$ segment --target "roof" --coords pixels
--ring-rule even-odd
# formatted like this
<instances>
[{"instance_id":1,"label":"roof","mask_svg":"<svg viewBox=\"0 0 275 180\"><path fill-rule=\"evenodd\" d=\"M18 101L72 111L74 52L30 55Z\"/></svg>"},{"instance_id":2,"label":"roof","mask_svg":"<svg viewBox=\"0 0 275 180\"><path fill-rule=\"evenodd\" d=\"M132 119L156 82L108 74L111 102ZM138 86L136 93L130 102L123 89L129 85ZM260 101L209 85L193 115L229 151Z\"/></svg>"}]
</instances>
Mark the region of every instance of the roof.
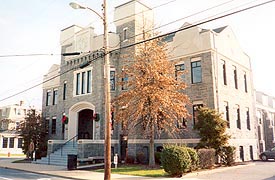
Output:
<instances>
[{"instance_id":1,"label":"roof","mask_svg":"<svg viewBox=\"0 0 275 180\"><path fill-rule=\"evenodd\" d=\"M214 32L219 33L221 32L226 28L228 27L226 26L222 27L214 29L213 30Z\"/></svg>"}]
</instances>

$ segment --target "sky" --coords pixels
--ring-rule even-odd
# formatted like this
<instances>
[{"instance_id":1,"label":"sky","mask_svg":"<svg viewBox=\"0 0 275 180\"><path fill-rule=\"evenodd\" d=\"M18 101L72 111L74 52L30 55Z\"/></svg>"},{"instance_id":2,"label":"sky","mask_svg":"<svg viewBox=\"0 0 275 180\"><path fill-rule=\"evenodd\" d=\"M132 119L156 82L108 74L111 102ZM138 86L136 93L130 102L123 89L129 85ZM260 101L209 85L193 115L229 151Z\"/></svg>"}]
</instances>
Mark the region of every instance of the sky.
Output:
<instances>
[{"instance_id":1,"label":"sky","mask_svg":"<svg viewBox=\"0 0 275 180\"><path fill-rule=\"evenodd\" d=\"M59 39L61 30L74 24L84 27L94 26L96 34L103 34L103 28L101 20L94 14L86 10L77 10L73 9L69 6L70 0L29 0L25 1L19 0L11 0L7 1L2 1L0 6L0 107L6 105L19 103L20 99L24 101L26 106L41 108L42 98L42 86L43 76L47 73L52 64L60 64L60 48ZM275 48L274 44L275 40L275 23L274 19L275 15L275 1L266 5L259 7L202 25L199 27L211 29L229 25L233 30L238 41L244 52L250 57L252 66L254 87L258 90L275 97L275 83L273 79L275 76L275 65L274 56ZM162 33L168 32L177 29L186 22L194 23L221 13L244 8L249 6L268 1L269 0L163 0L139 0L154 10L156 27L161 26L179 19L189 16L191 17L186 18L158 29ZM129 0L107 0L108 5L109 27L110 31L116 31L112 22L115 7ZM79 3L101 13L101 8L102 0L78 0ZM23 56L1 57L5 55L21 55L24 54L50 54L43 56ZM38 86L16 96L12 96L33 86ZM196 15L195 14L204 10L204 12ZM209 9L215 6L219 7Z\"/></svg>"}]
</instances>

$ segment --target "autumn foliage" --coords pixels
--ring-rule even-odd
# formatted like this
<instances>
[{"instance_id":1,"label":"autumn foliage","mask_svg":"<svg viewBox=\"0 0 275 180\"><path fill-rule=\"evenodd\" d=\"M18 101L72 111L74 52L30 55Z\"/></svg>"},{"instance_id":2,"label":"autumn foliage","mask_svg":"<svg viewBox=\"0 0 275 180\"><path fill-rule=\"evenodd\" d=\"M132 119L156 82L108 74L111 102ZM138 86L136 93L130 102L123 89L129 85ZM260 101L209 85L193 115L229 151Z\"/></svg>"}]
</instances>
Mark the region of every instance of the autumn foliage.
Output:
<instances>
[{"instance_id":1,"label":"autumn foliage","mask_svg":"<svg viewBox=\"0 0 275 180\"><path fill-rule=\"evenodd\" d=\"M177 132L176 123L184 117L189 116L185 106L189 103L188 97L182 93L186 86L182 81L177 81L175 78L175 65L168 59L167 48L166 44L159 39L155 39L146 42L140 45L136 46L136 53L132 55L134 57L129 61L125 60L122 73L121 74L122 77L128 77L127 86L127 91L122 91L121 94L114 99L113 104L116 108L115 119L123 124L123 129L128 131L135 129L139 126L143 131L144 137L149 137L150 141L150 157L149 164L154 165L154 154L153 156L154 148L154 138L156 134L160 134L161 132L165 132L170 135L172 135Z\"/></svg>"}]
</instances>

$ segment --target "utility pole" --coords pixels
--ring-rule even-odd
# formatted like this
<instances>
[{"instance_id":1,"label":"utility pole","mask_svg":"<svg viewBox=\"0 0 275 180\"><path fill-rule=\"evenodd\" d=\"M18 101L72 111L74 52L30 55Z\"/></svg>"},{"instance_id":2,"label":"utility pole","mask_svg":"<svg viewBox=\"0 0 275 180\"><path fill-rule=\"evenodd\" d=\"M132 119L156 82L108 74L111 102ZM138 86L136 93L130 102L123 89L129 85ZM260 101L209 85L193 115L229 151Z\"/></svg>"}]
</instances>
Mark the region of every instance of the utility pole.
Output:
<instances>
[{"instance_id":1,"label":"utility pole","mask_svg":"<svg viewBox=\"0 0 275 180\"><path fill-rule=\"evenodd\" d=\"M111 129L110 124L111 118L110 99L110 69L109 54L109 50L108 46L109 42L108 38L107 9L107 4L106 0L104 0L103 5L103 15L104 35L104 41L103 45L104 51L104 75L105 95L105 150L104 154L105 158L104 162L105 166L104 175L104 180L110 180L111 178Z\"/></svg>"},{"instance_id":2,"label":"utility pole","mask_svg":"<svg viewBox=\"0 0 275 180\"><path fill-rule=\"evenodd\" d=\"M101 15L92 9L91 8L82 6L74 2L70 2L70 6L75 9L87 9L91 11L101 18L100 19L103 21L104 31L103 43L104 55L104 68L103 66L104 72L104 83L104 92L105 116L104 114L105 120L105 133L104 154L104 162L105 166L104 176L104 180L110 180L111 178L111 125L110 127L111 118L110 89L110 66L109 55L109 51L108 44L109 46L108 36L108 32L107 5L107 0L103 0L103 15ZM77 55L79 54L71 53L64 53L64 55ZM87 66L89 64L84 64L83 67Z\"/></svg>"}]
</instances>

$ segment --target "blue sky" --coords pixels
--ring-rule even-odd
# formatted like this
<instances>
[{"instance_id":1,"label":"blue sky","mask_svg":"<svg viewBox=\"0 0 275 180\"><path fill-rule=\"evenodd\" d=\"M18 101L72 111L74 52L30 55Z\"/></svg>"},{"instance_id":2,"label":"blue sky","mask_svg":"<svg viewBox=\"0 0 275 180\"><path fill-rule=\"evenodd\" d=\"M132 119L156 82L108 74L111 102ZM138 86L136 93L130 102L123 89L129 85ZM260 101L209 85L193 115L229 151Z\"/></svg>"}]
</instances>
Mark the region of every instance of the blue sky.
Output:
<instances>
[{"instance_id":1,"label":"blue sky","mask_svg":"<svg viewBox=\"0 0 275 180\"><path fill-rule=\"evenodd\" d=\"M10 0L1 2L0 11L0 55L15 54L22 54L43 53L56 54L60 53L59 40L60 31L65 28L73 24L75 24L85 27L92 25L97 33L102 33L102 24L97 16L88 11L82 10L74 10L68 5L72 0L29 0L25 1L19 0ZM275 16L275 2L270 4L210 23L201 26L205 28L215 28L227 25L231 26L243 50L250 56L254 75L254 83L256 88L269 94L275 96L275 84L273 80L275 76L273 54L275 51L274 41L275 43L275 23L273 19ZM60 61L60 56L29 56L27 57L18 57L0 58L0 106L17 103L21 100L24 100L27 106L41 106L42 93L41 86L9 99L2 101L1 100L20 91L42 82L43 75L46 74L51 65ZM140 0L152 7L157 6L166 2L170 2L169 4L154 9L155 13L156 27L197 12L222 3L226 3L224 6L214 9L178 22L165 27L159 30L165 32L179 28L185 22L193 23L216 14L230 9L237 6L251 2L249 5L267 1L267 0L200 0ZM79 3L84 4L98 12L101 12L101 0L78 0ZM127 0L108 0L109 8L109 21L112 21L114 7L122 3L127 2ZM110 29L114 31L113 25L110 23Z\"/></svg>"}]
</instances>

